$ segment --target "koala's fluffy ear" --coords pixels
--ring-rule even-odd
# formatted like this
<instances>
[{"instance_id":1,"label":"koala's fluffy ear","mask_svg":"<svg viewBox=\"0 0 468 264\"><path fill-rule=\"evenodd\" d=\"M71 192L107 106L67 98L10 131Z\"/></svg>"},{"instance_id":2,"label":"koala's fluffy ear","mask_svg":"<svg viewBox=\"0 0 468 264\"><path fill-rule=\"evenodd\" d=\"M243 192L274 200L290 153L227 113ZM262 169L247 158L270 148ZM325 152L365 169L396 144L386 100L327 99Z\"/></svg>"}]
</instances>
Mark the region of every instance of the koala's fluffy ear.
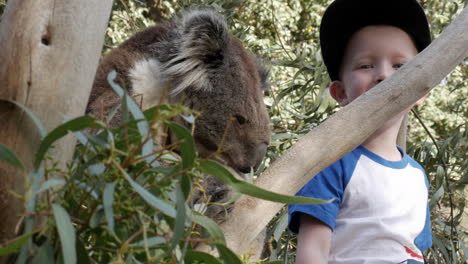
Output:
<instances>
[{"instance_id":1,"label":"koala's fluffy ear","mask_svg":"<svg viewBox=\"0 0 468 264\"><path fill-rule=\"evenodd\" d=\"M271 65L266 64L264 60L259 57L253 54L250 55L254 57L257 66L260 78L261 84L262 85L261 87L262 91L269 91L271 86L269 81L270 73L270 67Z\"/></svg>"},{"instance_id":2,"label":"koala's fluffy ear","mask_svg":"<svg viewBox=\"0 0 468 264\"><path fill-rule=\"evenodd\" d=\"M196 89L212 89L209 76L211 71L214 71L222 65L224 57L224 52L229 37L228 28L224 17L213 10L205 9L207 10L193 10L185 13L176 23L178 37L174 40L177 53L167 62L163 66L163 73L167 81L168 79L173 86L170 94L175 95L183 91L189 86Z\"/></svg>"}]
</instances>

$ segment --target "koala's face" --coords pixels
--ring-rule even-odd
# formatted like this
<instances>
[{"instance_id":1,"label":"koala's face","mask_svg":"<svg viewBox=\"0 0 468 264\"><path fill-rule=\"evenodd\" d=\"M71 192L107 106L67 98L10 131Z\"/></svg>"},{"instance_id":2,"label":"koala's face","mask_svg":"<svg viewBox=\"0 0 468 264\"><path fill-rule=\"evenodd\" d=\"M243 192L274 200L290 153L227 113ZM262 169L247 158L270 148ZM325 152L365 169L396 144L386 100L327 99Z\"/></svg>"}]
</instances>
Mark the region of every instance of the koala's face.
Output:
<instances>
[{"instance_id":1,"label":"koala's face","mask_svg":"<svg viewBox=\"0 0 468 264\"><path fill-rule=\"evenodd\" d=\"M261 162L266 152L270 139L269 117L263 99L263 91L268 85L263 67L258 64L254 57L245 50L239 40L231 38L227 44L226 51L223 55L223 61L209 76L212 88L208 89L195 90L187 91L185 99L188 106L202 113L195 123L195 139L199 153L204 157L220 149L222 153L217 157L224 163L243 173L249 172L251 167L257 167Z\"/></svg>"}]
</instances>

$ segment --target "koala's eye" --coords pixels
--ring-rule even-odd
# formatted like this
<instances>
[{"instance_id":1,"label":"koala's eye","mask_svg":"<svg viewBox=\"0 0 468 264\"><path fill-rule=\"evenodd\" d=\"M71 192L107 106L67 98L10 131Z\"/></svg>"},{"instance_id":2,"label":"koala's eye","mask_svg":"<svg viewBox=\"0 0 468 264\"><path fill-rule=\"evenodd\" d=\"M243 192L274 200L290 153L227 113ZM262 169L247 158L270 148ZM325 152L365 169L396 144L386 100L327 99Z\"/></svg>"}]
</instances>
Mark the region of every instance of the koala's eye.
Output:
<instances>
[{"instance_id":1,"label":"koala's eye","mask_svg":"<svg viewBox=\"0 0 468 264\"><path fill-rule=\"evenodd\" d=\"M247 122L246 118L242 117L244 116L238 115L234 115L235 118L240 125L242 125L246 123Z\"/></svg>"}]
</instances>

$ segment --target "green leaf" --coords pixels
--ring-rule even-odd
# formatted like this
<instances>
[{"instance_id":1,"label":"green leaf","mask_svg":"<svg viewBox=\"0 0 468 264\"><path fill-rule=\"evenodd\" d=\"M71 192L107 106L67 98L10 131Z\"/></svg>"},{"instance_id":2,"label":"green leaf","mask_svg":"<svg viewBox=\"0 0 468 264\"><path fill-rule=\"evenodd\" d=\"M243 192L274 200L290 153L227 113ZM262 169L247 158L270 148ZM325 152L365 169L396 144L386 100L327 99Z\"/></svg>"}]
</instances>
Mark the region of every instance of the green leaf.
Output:
<instances>
[{"instance_id":1,"label":"green leaf","mask_svg":"<svg viewBox=\"0 0 468 264\"><path fill-rule=\"evenodd\" d=\"M430 208L432 209L437 203L440 200L444 193L445 193L443 183L439 188L432 196L430 202Z\"/></svg>"},{"instance_id":2,"label":"green leaf","mask_svg":"<svg viewBox=\"0 0 468 264\"><path fill-rule=\"evenodd\" d=\"M25 234L17 238L13 241L7 245L2 245L2 247L0 249L0 256L5 256L18 251L20 247L28 241L36 232L30 232L32 233Z\"/></svg>"},{"instance_id":3,"label":"green leaf","mask_svg":"<svg viewBox=\"0 0 468 264\"><path fill-rule=\"evenodd\" d=\"M54 142L68 134L69 131L73 132L87 128L95 128L102 127L102 125L90 116L82 116L66 122L53 130L43 139L39 147L34 163L34 168L38 168L45 155L47 151Z\"/></svg>"},{"instance_id":4,"label":"green leaf","mask_svg":"<svg viewBox=\"0 0 468 264\"><path fill-rule=\"evenodd\" d=\"M149 238L146 240L142 240L132 244L130 244L130 247L135 248L143 248L147 247L150 248L166 243L166 239L164 237L158 236L160 237L153 237Z\"/></svg>"},{"instance_id":5,"label":"green leaf","mask_svg":"<svg viewBox=\"0 0 468 264\"><path fill-rule=\"evenodd\" d=\"M111 232L115 234L114 227L113 205L113 201L115 186L115 182L111 183L107 183L104 189L103 196L103 205L106 219L108 228Z\"/></svg>"},{"instance_id":6,"label":"green leaf","mask_svg":"<svg viewBox=\"0 0 468 264\"><path fill-rule=\"evenodd\" d=\"M3 101L8 102L14 104L22 109L31 119L38 129L38 131L42 138L46 136L47 135L47 131L42 123L38 117L28 108L22 104L18 102L11 100L5 99L1 99L0 97L0 101Z\"/></svg>"},{"instance_id":7,"label":"green leaf","mask_svg":"<svg viewBox=\"0 0 468 264\"><path fill-rule=\"evenodd\" d=\"M182 140L182 143L180 144L180 148L182 160L182 164L184 169L188 168L192 166L195 160L196 156L195 143L193 138L189 130L183 126L176 123L167 121L165 125L169 126L179 140Z\"/></svg>"},{"instance_id":8,"label":"green leaf","mask_svg":"<svg viewBox=\"0 0 468 264\"><path fill-rule=\"evenodd\" d=\"M221 262L213 256L207 253L198 251L188 251L184 259L186 263L195 263L195 261L198 261L198 263L203 264L222 264L222 262Z\"/></svg>"},{"instance_id":9,"label":"green leaf","mask_svg":"<svg viewBox=\"0 0 468 264\"><path fill-rule=\"evenodd\" d=\"M180 115L186 122L190 124L194 124L195 122L195 116L192 114L188 115L180 114Z\"/></svg>"},{"instance_id":10,"label":"green leaf","mask_svg":"<svg viewBox=\"0 0 468 264\"><path fill-rule=\"evenodd\" d=\"M192 180L190 175L186 173L184 173L180 178L181 187L184 197L189 197L190 194L192 190Z\"/></svg>"},{"instance_id":11,"label":"green leaf","mask_svg":"<svg viewBox=\"0 0 468 264\"><path fill-rule=\"evenodd\" d=\"M89 165L87 169L90 174L90 175L95 176L100 174L104 172L106 168L105 169L105 165L101 163L99 163L95 164Z\"/></svg>"},{"instance_id":12,"label":"green leaf","mask_svg":"<svg viewBox=\"0 0 468 264\"><path fill-rule=\"evenodd\" d=\"M130 121L129 111L128 106L128 94L124 91L123 91L121 107L121 118L120 123L123 124L124 124ZM115 91L115 88L114 89Z\"/></svg>"},{"instance_id":13,"label":"green leaf","mask_svg":"<svg viewBox=\"0 0 468 264\"><path fill-rule=\"evenodd\" d=\"M153 141L149 135L149 125L143 113L140 108L130 96L123 96L127 93L114 81L117 75L115 71L111 71L108 75L107 79L109 83L114 90L119 96L124 98L125 102L123 105L128 108L135 120L138 120L137 124L138 130L141 136L142 141L146 141L142 148L142 156L146 157L145 159L149 164L153 158L151 154L153 151L154 146L153 145Z\"/></svg>"},{"instance_id":14,"label":"green leaf","mask_svg":"<svg viewBox=\"0 0 468 264\"><path fill-rule=\"evenodd\" d=\"M76 239L75 230L72 224L70 217L67 212L64 208L57 204L52 204L53 212L58 231L61 243L63 259L65 264L72 264L77 263L76 246Z\"/></svg>"},{"instance_id":15,"label":"green leaf","mask_svg":"<svg viewBox=\"0 0 468 264\"><path fill-rule=\"evenodd\" d=\"M211 175L215 177L221 181L225 184L231 186L235 190L241 193L249 195L258 198L275 202L290 204L322 204L331 202L333 199L326 201L318 199L306 197L295 196L291 196L275 193L258 187L253 184L240 180L235 177L223 166L217 162L212 160L206 160L201 164L201 168L203 173Z\"/></svg>"},{"instance_id":16,"label":"green leaf","mask_svg":"<svg viewBox=\"0 0 468 264\"><path fill-rule=\"evenodd\" d=\"M33 263L41 264L42 263L54 263L54 254L53 247L50 241L48 240L46 240L41 246L38 251L38 252L34 257Z\"/></svg>"},{"instance_id":17,"label":"green leaf","mask_svg":"<svg viewBox=\"0 0 468 264\"><path fill-rule=\"evenodd\" d=\"M45 174L44 167L39 169L30 171L29 178L32 183L30 190L31 195L27 198L26 203L26 213L34 213L36 206L36 198L39 188L39 186L43 179ZM32 248L32 243L28 242L23 245L19 254L17 263L20 264L26 263L29 253ZM35 222L35 216L30 215L25 217L23 233L32 233Z\"/></svg>"},{"instance_id":18,"label":"green leaf","mask_svg":"<svg viewBox=\"0 0 468 264\"><path fill-rule=\"evenodd\" d=\"M94 228L98 226L102 221L102 220L105 216L104 210L102 206L103 205L99 205L93 212L89 221L89 224L91 228Z\"/></svg>"},{"instance_id":19,"label":"green leaf","mask_svg":"<svg viewBox=\"0 0 468 264\"><path fill-rule=\"evenodd\" d=\"M173 218L177 217L176 216L176 211L173 206L172 206L163 200L160 199L156 197L137 183L130 178L126 173L125 171L120 171L125 174L124 175L127 180L137 193L150 205L156 209L161 211L164 214Z\"/></svg>"},{"instance_id":20,"label":"green leaf","mask_svg":"<svg viewBox=\"0 0 468 264\"><path fill-rule=\"evenodd\" d=\"M179 242L183 237L185 229L185 222L187 217L186 210L185 202L185 198L182 192L180 185L176 185L176 207L177 213L173 230L173 237L171 243L171 249L168 251L170 252L176 247Z\"/></svg>"},{"instance_id":21,"label":"green leaf","mask_svg":"<svg viewBox=\"0 0 468 264\"><path fill-rule=\"evenodd\" d=\"M434 243L433 247L437 249L438 249L439 252L442 253L443 257L445 261L445 263L450 263L449 253L448 252L446 247L446 243L445 243L438 238L437 236L433 236L433 243Z\"/></svg>"},{"instance_id":22,"label":"green leaf","mask_svg":"<svg viewBox=\"0 0 468 264\"><path fill-rule=\"evenodd\" d=\"M242 264L242 262L237 255L224 245L220 244L215 244L216 247L220 256L220 259L225 260L223 261L227 264Z\"/></svg>"},{"instance_id":23,"label":"green leaf","mask_svg":"<svg viewBox=\"0 0 468 264\"><path fill-rule=\"evenodd\" d=\"M223 231L221 229L218 224L211 219L205 216L193 211L193 213L191 217L192 221L198 224L204 228L207 231L211 238L216 239L216 243L226 244L226 243Z\"/></svg>"},{"instance_id":24,"label":"green leaf","mask_svg":"<svg viewBox=\"0 0 468 264\"><path fill-rule=\"evenodd\" d=\"M288 214L285 212L283 212L280 219L277 224L274 228L274 234L273 236L275 241L280 241L278 240L282 237L281 236L285 231L287 227L288 223Z\"/></svg>"},{"instance_id":25,"label":"green leaf","mask_svg":"<svg viewBox=\"0 0 468 264\"><path fill-rule=\"evenodd\" d=\"M21 161L17 158L16 154L9 149L9 148L2 144L0 144L0 160L6 162L11 165L17 168L24 170L24 166Z\"/></svg>"},{"instance_id":26,"label":"green leaf","mask_svg":"<svg viewBox=\"0 0 468 264\"><path fill-rule=\"evenodd\" d=\"M60 185L64 185L66 183L65 180L61 179L49 179L41 185L41 186L37 192L38 194L43 192L55 186Z\"/></svg>"}]
</instances>

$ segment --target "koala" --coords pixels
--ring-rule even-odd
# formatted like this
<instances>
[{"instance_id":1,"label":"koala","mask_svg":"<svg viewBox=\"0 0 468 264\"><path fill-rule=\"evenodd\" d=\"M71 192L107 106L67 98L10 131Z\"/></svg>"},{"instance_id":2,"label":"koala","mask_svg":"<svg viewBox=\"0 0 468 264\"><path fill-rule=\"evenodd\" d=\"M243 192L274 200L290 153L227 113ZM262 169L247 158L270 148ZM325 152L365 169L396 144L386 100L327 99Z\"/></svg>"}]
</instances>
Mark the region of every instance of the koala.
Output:
<instances>
[{"instance_id":1,"label":"koala","mask_svg":"<svg viewBox=\"0 0 468 264\"><path fill-rule=\"evenodd\" d=\"M103 112L108 113L120 100L107 82L107 74L115 69L117 73L117 81L132 95L142 95L142 107L145 109L161 103L177 103L181 101L188 107L202 113L195 121L194 137L197 151L201 157L208 157L221 147L224 151L214 158L241 174L259 166L266 152L270 139L269 116L263 100L263 92L268 89L267 71L258 58L245 49L241 41L229 33L225 18L212 9L197 9L185 12L179 17L148 28L135 34L103 58L98 68L87 108L87 112L97 116ZM205 181L206 192L214 202L227 199L227 189L215 179L211 178ZM194 201L202 197L199 193L194 195ZM220 210L214 210L211 214L217 214ZM178 122L186 125L181 118Z\"/></svg>"}]
</instances>

